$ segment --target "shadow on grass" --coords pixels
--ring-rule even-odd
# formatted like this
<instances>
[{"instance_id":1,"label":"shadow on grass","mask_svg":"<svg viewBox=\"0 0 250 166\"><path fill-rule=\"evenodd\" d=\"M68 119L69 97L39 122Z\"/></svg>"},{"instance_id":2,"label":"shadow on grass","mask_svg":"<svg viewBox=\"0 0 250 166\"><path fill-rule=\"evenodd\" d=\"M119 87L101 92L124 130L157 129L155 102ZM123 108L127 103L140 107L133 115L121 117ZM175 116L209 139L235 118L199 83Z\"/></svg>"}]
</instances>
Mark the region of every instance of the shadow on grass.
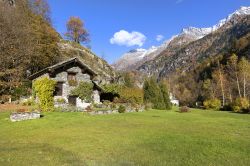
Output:
<instances>
[{"instance_id":1,"label":"shadow on grass","mask_svg":"<svg viewBox=\"0 0 250 166\"><path fill-rule=\"evenodd\" d=\"M228 113L239 114L249 114L250 116L250 112L240 112L228 111Z\"/></svg>"},{"instance_id":2,"label":"shadow on grass","mask_svg":"<svg viewBox=\"0 0 250 166\"><path fill-rule=\"evenodd\" d=\"M12 165L25 165L29 162L29 165L83 165L87 165L85 161L84 161L76 154L70 151L66 150L62 148L56 147L49 144L31 143L24 143L26 144L20 143L13 144L6 143L6 146L2 146L1 149L0 153L1 157L0 166L2 161L4 164L8 163Z\"/></svg>"}]
</instances>

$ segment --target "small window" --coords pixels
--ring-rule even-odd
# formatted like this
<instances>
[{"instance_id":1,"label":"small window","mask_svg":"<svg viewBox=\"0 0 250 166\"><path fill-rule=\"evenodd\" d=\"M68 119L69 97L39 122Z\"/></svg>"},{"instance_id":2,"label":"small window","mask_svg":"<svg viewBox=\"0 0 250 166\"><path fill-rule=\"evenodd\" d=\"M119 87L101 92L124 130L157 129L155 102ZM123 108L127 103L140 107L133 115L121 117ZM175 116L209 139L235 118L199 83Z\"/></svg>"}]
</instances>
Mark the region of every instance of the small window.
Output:
<instances>
[{"instance_id":1,"label":"small window","mask_svg":"<svg viewBox=\"0 0 250 166\"><path fill-rule=\"evenodd\" d=\"M68 84L71 86L77 86L76 73L68 73L68 79L67 77L68 81Z\"/></svg>"},{"instance_id":2,"label":"small window","mask_svg":"<svg viewBox=\"0 0 250 166\"><path fill-rule=\"evenodd\" d=\"M55 96L62 96L63 88L63 82L57 82L55 89L54 97Z\"/></svg>"},{"instance_id":3,"label":"small window","mask_svg":"<svg viewBox=\"0 0 250 166\"><path fill-rule=\"evenodd\" d=\"M67 77L68 81L74 80L72 81L76 81L76 73L68 73L68 79Z\"/></svg>"}]
</instances>

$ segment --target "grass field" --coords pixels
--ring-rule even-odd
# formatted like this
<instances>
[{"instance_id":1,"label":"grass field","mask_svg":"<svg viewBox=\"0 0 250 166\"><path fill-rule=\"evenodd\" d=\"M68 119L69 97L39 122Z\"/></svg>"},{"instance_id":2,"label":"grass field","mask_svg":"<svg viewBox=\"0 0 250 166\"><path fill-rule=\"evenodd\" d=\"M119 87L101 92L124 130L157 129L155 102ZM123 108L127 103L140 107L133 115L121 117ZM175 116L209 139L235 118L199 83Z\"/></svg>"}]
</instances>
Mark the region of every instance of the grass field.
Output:
<instances>
[{"instance_id":1,"label":"grass field","mask_svg":"<svg viewBox=\"0 0 250 166\"><path fill-rule=\"evenodd\" d=\"M0 165L62 165L121 165L125 166L136 165L151 166L170 165L211 166L250 165L250 115L225 112L194 110L190 113L179 113L175 111L159 111L153 110L140 113L132 113L97 116L91 116L80 113L45 113L43 118L37 120L33 120L13 123L9 121L9 112L0 112Z\"/></svg>"}]
</instances>

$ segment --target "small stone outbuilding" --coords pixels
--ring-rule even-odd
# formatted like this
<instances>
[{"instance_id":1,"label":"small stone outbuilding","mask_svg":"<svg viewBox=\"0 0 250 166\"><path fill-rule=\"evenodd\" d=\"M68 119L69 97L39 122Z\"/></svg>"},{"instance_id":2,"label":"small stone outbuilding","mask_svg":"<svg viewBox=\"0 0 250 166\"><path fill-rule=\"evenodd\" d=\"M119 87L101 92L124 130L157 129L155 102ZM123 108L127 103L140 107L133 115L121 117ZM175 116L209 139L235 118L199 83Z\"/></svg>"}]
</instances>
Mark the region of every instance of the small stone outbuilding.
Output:
<instances>
[{"instance_id":1,"label":"small stone outbuilding","mask_svg":"<svg viewBox=\"0 0 250 166\"><path fill-rule=\"evenodd\" d=\"M84 109L91 104L86 102L82 100L77 96L73 96L71 95L71 91L81 82L92 82L94 85L92 98L94 103L100 103L100 97L101 93L103 90L102 89L94 79L98 76L95 71L92 70L92 69L77 58L72 58L70 59L46 68L30 76L30 78L33 82L37 79L43 77L47 77L57 82L55 91L54 95L55 105L56 106L62 105L56 102L56 101L62 100L65 101L64 105L72 105Z\"/></svg>"}]
</instances>

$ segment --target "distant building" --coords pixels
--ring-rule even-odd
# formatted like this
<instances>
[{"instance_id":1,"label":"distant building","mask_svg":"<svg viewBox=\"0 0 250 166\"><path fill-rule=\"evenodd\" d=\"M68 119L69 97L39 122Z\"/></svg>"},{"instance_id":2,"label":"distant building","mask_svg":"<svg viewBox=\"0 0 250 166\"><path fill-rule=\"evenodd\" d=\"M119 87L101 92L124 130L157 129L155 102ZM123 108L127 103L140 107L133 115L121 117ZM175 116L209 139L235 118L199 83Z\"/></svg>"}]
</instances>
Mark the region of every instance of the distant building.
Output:
<instances>
[{"instance_id":1,"label":"distant building","mask_svg":"<svg viewBox=\"0 0 250 166\"><path fill-rule=\"evenodd\" d=\"M170 93L170 101L173 105L178 106L179 106L179 100L176 99L175 96L174 97L172 93Z\"/></svg>"}]
</instances>

